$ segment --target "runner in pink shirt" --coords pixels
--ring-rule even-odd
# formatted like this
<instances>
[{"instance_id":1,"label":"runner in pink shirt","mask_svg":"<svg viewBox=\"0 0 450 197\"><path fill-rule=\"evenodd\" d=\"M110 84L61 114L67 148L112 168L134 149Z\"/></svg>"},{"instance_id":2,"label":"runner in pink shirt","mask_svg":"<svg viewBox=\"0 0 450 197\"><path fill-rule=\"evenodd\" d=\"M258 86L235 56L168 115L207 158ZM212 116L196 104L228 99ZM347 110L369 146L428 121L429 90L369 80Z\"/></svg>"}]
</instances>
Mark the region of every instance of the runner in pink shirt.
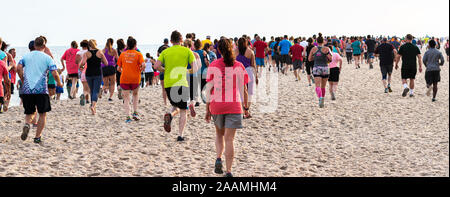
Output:
<instances>
[{"instance_id":1,"label":"runner in pink shirt","mask_svg":"<svg viewBox=\"0 0 450 197\"><path fill-rule=\"evenodd\" d=\"M65 51L65 52L61 58L61 63L63 67L62 71L64 71L67 64L67 67L68 79L72 81L72 85L71 89L69 93L69 98L73 100L76 96L76 85L78 81L78 73L79 67L77 63L76 62L76 56L79 51L77 42L73 41L71 44L71 48Z\"/></svg>"},{"instance_id":2,"label":"runner in pink shirt","mask_svg":"<svg viewBox=\"0 0 450 197\"><path fill-rule=\"evenodd\" d=\"M332 56L332 62L329 64L330 74L328 81L330 86L329 90L331 95L331 99L334 100L336 100L335 94L336 94L338 84L339 80L339 76L342 69L342 58L339 53L334 52L331 52ZM330 50L332 51L332 46L329 46ZM339 68L338 66L339 64Z\"/></svg>"},{"instance_id":3,"label":"runner in pink shirt","mask_svg":"<svg viewBox=\"0 0 450 197\"><path fill-rule=\"evenodd\" d=\"M242 129L243 112L242 108L248 111L248 95L246 85L249 81L249 77L243 64L237 61L233 54L233 49L231 41L227 39L221 39L218 44L218 49L223 57L211 63L207 72L206 98L207 102L206 107L206 114L205 121L210 122L212 115L216 130L216 147L217 159L215 165L215 173L219 174L223 174L222 156L224 149L224 142L225 144L226 170L226 177L232 177L231 171L234 154L234 137L237 129Z\"/></svg>"}]
</instances>

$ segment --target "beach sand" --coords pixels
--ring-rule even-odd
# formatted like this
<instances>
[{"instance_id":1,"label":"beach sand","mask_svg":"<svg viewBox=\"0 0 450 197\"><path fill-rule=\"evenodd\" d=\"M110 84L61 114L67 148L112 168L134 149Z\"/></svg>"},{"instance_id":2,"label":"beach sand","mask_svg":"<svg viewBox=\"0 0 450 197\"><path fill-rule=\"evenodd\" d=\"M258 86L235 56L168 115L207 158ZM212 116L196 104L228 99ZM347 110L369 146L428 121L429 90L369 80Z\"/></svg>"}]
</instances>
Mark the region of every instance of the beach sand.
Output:
<instances>
[{"instance_id":1,"label":"beach sand","mask_svg":"<svg viewBox=\"0 0 450 197\"><path fill-rule=\"evenodd\" d=\"M257 103L252 107L253 118L244 122L245 129L238 131L235 140L235 158L233 171L235 176L276 177L365 176L449 176L449 74L448 63L443 67L437 102L431 103L431 97L426 96L424 73L418 73L414 98L401 97L400 70L394 70L392 86L394 93L384 94L378 62L372 71L366 63L358 70L344 63L336 101L331 101L328 89L324 109L319 109L314 87L307 87L306 74L301 74L302 82L295 82L292 72L279 78L277 111L273 113L261 113L260 109L268 103ZM215 159L215 131L212 123L208 124L204 121L204 104L197 108L198 117L189 119L185 132L187 142L177 143L178 118L174 119L172 133L166 133L162 126L163 114L170 108L163 106L160 86L142 90L140 109L142 121L126 124L121 101L107 102L104 97L98 104L98 115L92 117L87 106L81 107L78 99L62 101L52 105L53 110L48 115L48 122L43 134L44 146L35 145L32 141L35 129L31 131L28 139L22 143L20 136L24 120L23 107L13 107L9 112L0 115L0 176L107 176L147 176L216 177L213 171Z\"/></svg>"}]
</instances>

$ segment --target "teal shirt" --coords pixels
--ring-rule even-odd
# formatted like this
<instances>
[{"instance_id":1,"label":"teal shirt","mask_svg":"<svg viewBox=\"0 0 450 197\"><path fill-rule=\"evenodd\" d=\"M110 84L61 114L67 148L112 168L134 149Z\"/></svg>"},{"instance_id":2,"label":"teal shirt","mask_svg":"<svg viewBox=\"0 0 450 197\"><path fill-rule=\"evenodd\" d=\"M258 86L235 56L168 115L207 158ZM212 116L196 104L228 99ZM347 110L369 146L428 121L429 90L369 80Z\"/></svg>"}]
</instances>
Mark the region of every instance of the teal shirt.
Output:
<instances>
[{"instance_id":1,"label":"teal shirt","mask_svg":"<svg viewBox=\"0 0 450 197\"><path fill-rule=\"evenodd\" d=\"M359 46L361 46L361 42L360 41L356 41L352 43L353 53L354 54L358 55L362 53L361 51L361 47Z\"/></svg>"}]
</instances>

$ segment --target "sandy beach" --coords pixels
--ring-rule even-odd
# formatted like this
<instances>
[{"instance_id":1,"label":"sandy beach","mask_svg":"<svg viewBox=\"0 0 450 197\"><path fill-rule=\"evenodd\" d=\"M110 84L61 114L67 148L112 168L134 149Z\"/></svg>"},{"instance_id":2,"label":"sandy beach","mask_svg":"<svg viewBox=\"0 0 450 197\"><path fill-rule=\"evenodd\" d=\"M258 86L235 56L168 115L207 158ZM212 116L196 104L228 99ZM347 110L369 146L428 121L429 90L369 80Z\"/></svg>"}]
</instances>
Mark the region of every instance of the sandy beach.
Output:
<instances>
[{"instance_id":1,"label":"sandy beach","mask_svg":"<svg viewBox=\"0 0 450 197\"><path fill-rule=\"evenodd\" d=\"M351 65L344 63L336 101L331 101L327 87L325 108L319 109L313 87L307 87L306 74L301 74L302 82L295 82L292 72L287 76L278 75L278 107L275 113L262 113L259 109L267 103L255 103L252 108L253 118L244 121L245 129L237 131L235 142L235 158L233 169L235 176L264 177L306 177L403 176L438 177L449 176L449 63L442 68L437 102L431 103L431 97L426 96L424 73L418 73L414 99L401 96L400 70L394 70L392 86L393 93L385 94L381 81L380 67L375 62L375 69L370 70L365 63L358 71ZM61 101L53 104L43 135L44 146L33 144L34 128L26 142L21 141L20 136L24 122L23 107L12 107L9 112L0 115L0 176L82 176L119 176L123 177L136 176L154 177L159 176L216 177L213 171L215 156L215 126L204 121L204 104L197 108L198 117L189 119L185 132L186 142L177 144L178 118L173 122L173 133L166 133L162 126L163 114L170 108L163 106L161 87L142 89L140 109L143 120L126 125L121 102L114 96L114 102L109 102L104 98L99 101L97 115L92 117L87 106L81 107L78 99Z\"/></svg>"}]
</instances>

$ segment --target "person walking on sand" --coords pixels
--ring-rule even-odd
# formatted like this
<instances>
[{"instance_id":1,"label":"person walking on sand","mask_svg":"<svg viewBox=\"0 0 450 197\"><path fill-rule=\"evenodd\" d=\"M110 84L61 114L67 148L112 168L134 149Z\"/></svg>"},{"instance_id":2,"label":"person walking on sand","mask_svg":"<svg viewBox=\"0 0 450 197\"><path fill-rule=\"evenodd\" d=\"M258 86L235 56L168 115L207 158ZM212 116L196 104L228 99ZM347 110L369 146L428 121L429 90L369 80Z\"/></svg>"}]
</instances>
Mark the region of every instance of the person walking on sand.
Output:
<instances>
[{"instance_id":1,"label":"person walking on sand","mask_svg":"<svg viewBox=\"0 0 450 197\"><path fill-rule=\"evenodd\" d=\"M160 73L159 76L160 81L162 89L162 93L164 104L165 105L167 105L167 94L164 85L164 73ZM163 43L164 43L163 45L159 47L157 53L157 57L159 58L161 53L165 50L169 48L169 40L166 38ZM163 68L166 65L162 65Z\"/></svg>"},{"instance_id":2,"label":"person walking on sand","mask_svg":"<svg viewBox=\"0 0 450 197\"><path fill-rule=\"evenodd\" d=\"M120 82L123 93L124 106L126 118L126 123L130 123L132 121L132 117L135 121L139 121L140 119L138 112L137 113L139 98L139 87L141 80L141 74L145 69L145 62L142 54L135 50L137 42L134 38L129 38L127 41L127 51L123 52L120 56L117 63L118 65L118 69L121 73L121 78ZM129 95L132 91L133 99L133 113L131 119L130 112L130 100Z\"/></svg>"},{"instance_id":3,"label":"person walking on sand","mask_svg":"<svg viewBox=\"0 0 450 197\"><path fill-rule=\"evenodd\" d=\"M197 73L193 73L189 72L192 71L192 67L189 63L187 67L188 71L187 80L189 84L189 107L191 117L196 117L196 112L195 107L197 103L200 104L197 101L199 89L199 74ZM187 39L185 40L184 41L183 46L189 49L193 48L193 42L191 39ZM194 53L195 59L195 61L201 62L200 57L198 53ZM208 43L204 44L207 45Z\"/></svg>"},{"instance_id":4,"label":"person walking on sand","mask_svg":"<svg viewBox=\"0 0 450 197\"><path fill-rule=\"evenodd\" d=\"M384 87L385 93L387 93L392 92L391 85L394 58L397 54L397 51L393 45L389 43L388 42L387 38L383 38L382 43L382 44L377 47L375 51L375 55L380 58L380 68L382 76L382 80Z\"/></svg>"},{"instance_id":5,"label":"person walking on sand","mask_svg":"<svg viewBox=\"0 0 450 197\"><path fill-rule=\"evenodd\" d=\"M116 82L116 62L119 58L118 54L116 49L113 48L114 41L112 38L108 38L105 47L102 51L108 62L108 65L102 64L102 69L103 81L104 85L103 86L103 90L106 97L108 90L110 95L109 96L108 101L113 101L112 98L114 94Z\"/></svg>"},{"instance_id":6,"label":"person walking on sand","mask_svg":"<svg viewBox=\"0 0 450 197\"><path fill-rule=\"evenodd\" d=\"M108 65L108 62L104 54L97 47L96 40L92 39L88 41L88 46L89 44L88 50L84 55L81 65L87 65L86 72L86 79L90 89L91 105L90 109L93 115L97 114L96 113L96 107L99 93L101 90L102 77L101 64L103 61L103 64Z\"/></svg>"},{"instance_id":7,"label":"person walking on sand","mask_svg":"<svg viewBox=\"0 0 450 197\"><path fill-rule=\"evenodd\" d=\"M232 170L232 165L234 158L234 139L237 129L243 129L242 118L242 108L248 108L248 95L246 85L249 81L249 77L243 64L235 60L231 42L227 39L221 39L218 45L218 49L223 57L213 62L209 67L207 75L206 95L207 99L205 120L209 123L212 117L216 130L216 159L214 172L218 174L223 174L222 156L225 149L226 169L226 177L233 177Z\"/></svg>"},{"instance_id":8,"label":"person walking on sand","mask_svg":"<svg viewBox=\"0 0 450 197\"><path fill-rule=\"evenodd\" d=\"M34 42L34 48L35 50L23 56L18 65L18 75L23 83L23 87L20 91L26 116L25 117L25 123L21 137L24 142L27 139L33 117L37 109L39 116L37 131L34 139L34 143L41 144L42 140L42 133L46 123L46 113L51 111L51 107L47 84L47 74L49 71L53 75L57 82L57 87L63 87L63 86L59 77L55 63L51 57L44 53L46 48L45 43L46 43L43 37L37 37Z\"/></svg>"},{"instance_id":9,"label":"person walking on sand","mask_svg":"<svg viewBox=\"0 0 450 197\"><path fill-rule=\"evenodd\" d=\"M330 64L329 65L329 70L330 72L328 81L329 83L329 89L331 97L331 100L336 100L336 94L339 81L339 77L342 70L343 59L339 53L337 52L331 52L332 56L332 60ZM333 46L329 46L330 50L334 49L333 48ZM338 66L339 64L339 68Z\"/></svg>"},{"instance_id":10,"label":"person walking on sand","mask_svg":"<svg viewBox=\"0 0 450 197\"><path fill-rule=\"evenodd\" d=\"M282 73L286 75L290 64L291 64L291 58L289 55L289 51L292 45L292 43L288 40L288 36L286 35L285 35L283 40L279 42L279 49L281 57L281 61Z\"/></svg>"},{"instance_id":11,"label":"person walking on sand","mask_svg":"<svg viewBox=\"0 0 450 197\"><path fill-rule=\"evenodd\" d=\"M69 99L75 99L76 97L76 85L78 81L78 75L79 67L77 63L76 62L76 56L79 51L78 47L78 43L76 41L72 41L71 46L71 48L65 51L65 52L61 58L61 63L63 67L62 71L64 71L66 67L67 69L68 79L69 81L70 79L72 86L69 93L68 91L69 97L68 95Z\"/></svg>"},{"instance_id":12,"label":"person walking on sand","mask_svg":"<svg viewBox=\"0 0 450 197\"><path fill-rule=\"evenodd\" d=\"M194 53L188 48L181 46L183 39L181 34L177 31L173 31L171 35L171 42L173 46L162 51L155 65L155 68L162 73L164 72L164 87L172 107L171 111L165 114L164 119L164 128L166 132L171 132L171 123L175 115L179 113L180 114L179 127L179 135L176 141L185 141L183 134L187 120L187 108L188 110L187 102L189 99L189 88L186 76L188 72L187 68L188 64L192 65L192 70L188 73L196 73L199 69L201 63L195 61ZM165 68L161 66L165 64Z\"/></svg>"},{"instance_id":13,"label":"person walking on sand","mask_svg":"<svg viewBox=\"0 0 450 197\"><path fill-rule=\"evenodd\" d=\"M398 65L400 58L402 59L401 78L402 78L403 90L402 97L406 97L409 91L410 97L414 97L415 79L417 72L417 57L419 62L419 72L422 73L422 58L421 53L418 47L412 44L413 35L409 34L406 37L406 43L401 46L398 52L395 62L396 63L395 67L396 71L398 69ZM407 82L408 78L410 80L409 89Z\"/></svg>"},{"instance_id":14,"label":"person walking on sand","mask_svg":"<svg viewBox=\"0 0 450 197\"><path fill-rule=\"evenodd\" d=\"M356 69L358 69L360 68L360 64L362 59L362 44L360 40L356 38L354 42L352 43L353 55L355 61L355 65Z\"/></svg>"},{"instance_id":15,"label":"person walking on sand","mask_svg":"<svg viewBox=\"0 0 450 197\"><path fill-rule=\"evenodd\" d=\"M146 55L145 64L146 64L144 72L145 74L145 87L146 87L152 86L152 88L154 84L153 82L155 75L153 67L154 63L155 63L150 54L151 53L146 53Z\"/></svg>"},{"instance_id":16,"label":"person walking on sand","mask_svg":"<svg viewBox=\"0 0 450 197\"><path fill-rule=\"evenodd\" d=\"M80 79L82 83L83 87L83 93L80 97L80 105L83 106L87 103L89 103L89 97L90 91L89 86L86 79L86 65L81 65L81 62L85 53L88 51L88 42L87 40L83 40L80 44L82 50L78 51L76 57L76 64L78 65L79 69L79 73ZM76 85L72 84L72 88L74 85L76 88Z\"/></svg>"},{"instance_id":17,"label":"person walking on sand","mask_svg":"<svg viewBox=\"0 0 450 197\"><path fill-rule=\"evenodd\" d=\"M307 39L308 45L306 48L306 57L308 58L305 58L305 67L307 75L308 82L309 86L311 86L311 82L314 83L314 76L312 76L312 69L314 65L314 61L309 61L309 55L311 54L311 50L315 47L313 43L314 42L312 38Z\"/></svg>"},{"instance_id":18,"label":"person walking on sand","mask_svg":"<svg viewBox=\"0 0 450 197\"><path fill-rule=\"evenodd\" d=\"M440 82L440 66L443 66L445 62L445 59L442 53L437 49L436 48L436 41L432 40L428 42L430 43L429 44L430 50L426 51L423 58L423 62L426 68L425 77L427 88L428 89L426 95L430 97L431 91L432 88L433 90L433 95L432 102L435 102L438 89L438 82Z\"/></svg>"},{"instance_id":19,"label":"person walking on sand","mask_svg":"<svg viewBox=\"0 0 450 197\"><path fill-rule=\"evenodd\" d=\"M244 119L248 119L252 117L250 112L251 102L252 97L254 94L255 85L258 81L258 75L257 77L255 70L256 72L255 56L253 52L248 46L248 42L246 42L245 38L240 38L238 41L238 47L234 53L234 54L238 54L236 58L236 61L238 61L243 64L247 72L249 77L249 82L245 85L247 85L249 100L247 107L244 110Z\"/></svg>"},{"instance_id":20,"label":"person walking on sand","mask_svg":"<svg viewBox=\"0 0 450 197\"><path fill-rule=\"evenodd\" d=\"M116 43L117 45L117 49L116 49L118 57L119 56L120 56L122 52L124 52L126 50L126 46L124 40L122 39L118 39ZM122 88L121 90L120 83L121 74L118 70L117 72L117 67L116 69L116 83L118 91L118 99L121 100L123 99L122 92Z\"/></svg>"},{"instance_id":21,"label":"person walking on sand","mask_svg":"<svg viewBox=\"0 0 450 197\"><path fill-rule=\"evenodd\" d=\"M304 47L299 44L299 40L298 39L294 39L294 44L290 49L290 53L292 56L292 60L293 64L294 74L296 81L297 81L301 80L299 74L299 73L302 68L303 59L304 53Z\"/></svg>"},{"instance_id":22,"label":"person walking on sand","mask_svg":"<svg viewBox=\"0 0 450 197\"><path fill-rule=\"evenodd\" d=\"M0 61L0 113L3 113L3 108L6 102L10 100L11 96L11 91L10 93L11 87L10 89L11 82L9 78L9 75L8 70L4 61ZM4 85L6 87L3 87L3 83Z\"/></svg>"},{"instance_id":23,"label":"person walking on sand","mask_svg":"<svg viewBox=\"0 0 450 197\"><path fill-rule=\"evenodd\" d=\"M329 76L330 72L329 71L328 64L332 59L332 53L331 55L330 50L328 47L324 47L324 39L321 34L317 39L318 46L313 48L310 53L309 57L309 61L314 61L314 65L312 74L313 74L316 87L315 91L319 99L319 107L322 108L324 107L324 101L326 90L326 86Z\"/></svg>"},{"instance_id":24,"label":"person walking on sand","mask_svg":"<svg viewBox=\"0 0 450 197\"><path fill-rule=\"evenodd\" d=\"M258 36L256 36L256 40L253 44L253 48L255 51L255 58L257 68L256 66L257 75L259 75L265 65L265 60L264 62L265 54L267 51L268 46L266 42L262 41L260 37Z\"/></svg>"}]
</instances>

